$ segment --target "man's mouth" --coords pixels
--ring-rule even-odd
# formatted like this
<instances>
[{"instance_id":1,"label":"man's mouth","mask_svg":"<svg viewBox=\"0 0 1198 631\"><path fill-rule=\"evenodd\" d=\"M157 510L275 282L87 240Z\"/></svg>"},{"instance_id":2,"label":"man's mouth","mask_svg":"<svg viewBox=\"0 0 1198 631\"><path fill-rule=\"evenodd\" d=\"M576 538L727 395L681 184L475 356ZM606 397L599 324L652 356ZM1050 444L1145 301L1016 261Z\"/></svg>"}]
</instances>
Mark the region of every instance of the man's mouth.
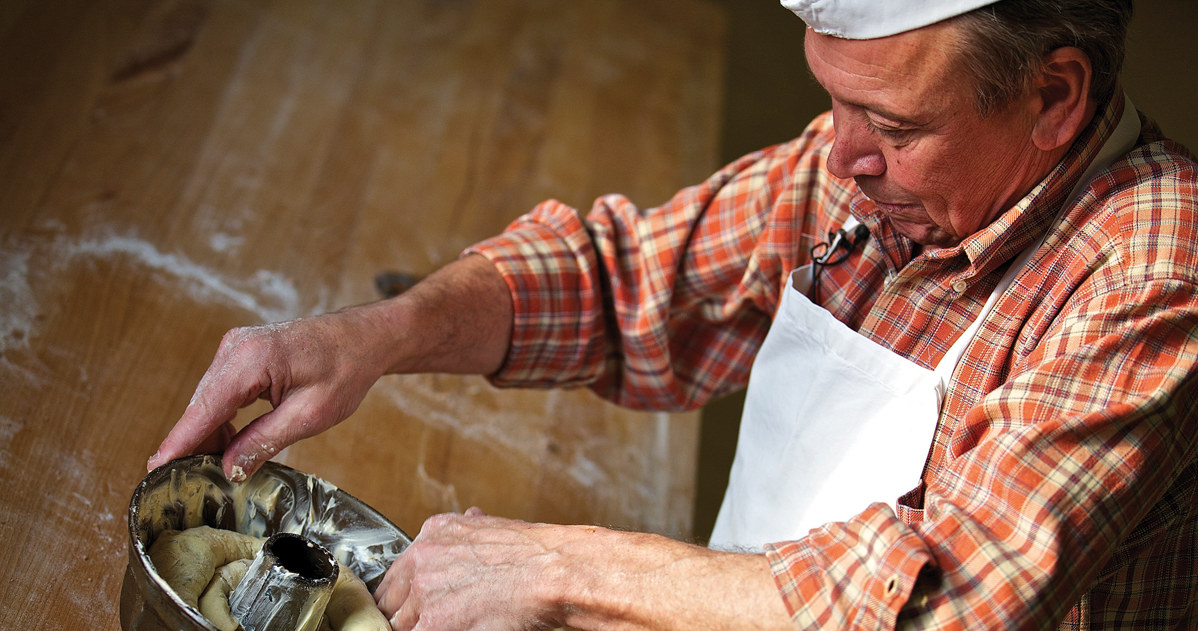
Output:
<instances>
[{"instance_id":1,"label":"man's mouth","mask_svg":"<svg viewBox=\"0 0 1198 631\"><path fill-rule=\"evenodd\" d=\"M919 205L917 203L894 201L890 201L881 196L874 196L863 190L863 194L875 204L879 210L889 215L909 211Z\"/></svg>"},{"instance_id":2,"label":"man's mouth","mask_svg":"<svg viewBox=\"0 0 1198 631\"><path fill-rule=\"evenodd\" d=\"M895 203L873 200L876 207L884 213L888 215L902 214L908 212L917 207L915 204L903 203Z\"/></svg>"}]
</instances>

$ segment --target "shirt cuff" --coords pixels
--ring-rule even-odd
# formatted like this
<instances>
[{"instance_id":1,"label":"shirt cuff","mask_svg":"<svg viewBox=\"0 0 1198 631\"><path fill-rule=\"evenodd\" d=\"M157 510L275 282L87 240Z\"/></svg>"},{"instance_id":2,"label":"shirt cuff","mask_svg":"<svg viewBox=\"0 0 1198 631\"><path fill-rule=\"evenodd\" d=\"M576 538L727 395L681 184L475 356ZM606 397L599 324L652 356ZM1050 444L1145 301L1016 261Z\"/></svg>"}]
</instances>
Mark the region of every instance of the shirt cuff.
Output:
<instances>
[{"instance_id":1,"label":"shirt cuff","mask_svg":"<svg viewBox=\"0 0 1198 631\"><path fill-rule=\"evenodd\" d=\"M827 524L810 532L805 539L766 545L765 551L782 597L794 622L801 628L874 629L891 629L910 598L922 571L933 566L931 552L916 533L896 516L888 505L878 502L848 522Z\"/></svg>"},{"instance_id":2,"label":"shirt cuff","mask_svg":"<svg viewBox=\"0 0 1198 631\"><path fill-rule=\"evenodd\" d=\"M511 345L504 363L489 379L497 386L525 387L580 386L594 381L601 372L604 355L603 346L602 295L594 262L585 254L593 250L586 230L574 209L550 199L515 221L501 234L468 248L462 255L481 254L494 264L507 283L513 300L514 314Z\"/></svg>"}]
</instances>

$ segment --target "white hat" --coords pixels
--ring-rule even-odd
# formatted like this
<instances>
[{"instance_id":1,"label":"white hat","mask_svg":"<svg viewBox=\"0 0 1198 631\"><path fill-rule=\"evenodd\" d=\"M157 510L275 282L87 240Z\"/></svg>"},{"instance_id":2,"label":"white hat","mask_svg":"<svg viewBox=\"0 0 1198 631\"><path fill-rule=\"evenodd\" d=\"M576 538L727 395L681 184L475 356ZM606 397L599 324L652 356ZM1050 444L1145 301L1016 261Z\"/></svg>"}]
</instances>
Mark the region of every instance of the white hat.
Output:
<instances>
[{"instance_id":1,"label":"white hat","mask_svg":"<svg viewBox=\"0 0 1198 631\"><path fill-rule=\"evenodd\" d=\"M993 3L999 0L781 0L781 4L795 13L809 26L818 33L849 39L868 39L884 37L919 28L950 18Z\"/></svg>"}]
</instances>

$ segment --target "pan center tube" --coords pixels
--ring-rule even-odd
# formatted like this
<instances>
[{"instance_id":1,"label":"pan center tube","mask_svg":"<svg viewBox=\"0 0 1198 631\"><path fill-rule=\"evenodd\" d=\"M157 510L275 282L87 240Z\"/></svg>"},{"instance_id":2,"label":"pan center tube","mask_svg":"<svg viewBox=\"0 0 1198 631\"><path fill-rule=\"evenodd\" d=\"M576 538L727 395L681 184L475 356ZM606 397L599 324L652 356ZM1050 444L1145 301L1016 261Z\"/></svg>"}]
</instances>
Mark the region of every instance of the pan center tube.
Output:
<instances>
[{"instance_id":1,"label":"pan center tube","mask_svg":"<svg viewBox=\"0 0 1198 631\"><path fill-rule=\"evenodd\" d=\"M245 631L315 631L318 627L338 576L338 566L332 554L323 547L300 535L289 533L278 533L266 541L229 599L231 613Z\"/></svg>"}]
</instances>

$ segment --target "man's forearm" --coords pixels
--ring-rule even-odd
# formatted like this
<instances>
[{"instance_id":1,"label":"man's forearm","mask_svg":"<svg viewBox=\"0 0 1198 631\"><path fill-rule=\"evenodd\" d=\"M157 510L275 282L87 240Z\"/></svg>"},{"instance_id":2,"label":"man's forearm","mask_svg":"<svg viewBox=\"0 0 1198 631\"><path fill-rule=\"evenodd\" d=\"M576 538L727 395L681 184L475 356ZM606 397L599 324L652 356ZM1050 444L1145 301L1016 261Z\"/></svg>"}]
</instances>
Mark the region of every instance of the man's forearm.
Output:
<instances>
[{"instance_id":1,"label":"man's forearm","mask_svg":"<svg viewBox=\"0 0 1198 631\"><path fill-rule=\"evenodd\" d=\"M789 617L765 556L717 552L655 535L615 531L593 526L540 524L490 517L473 508L465 515L449 514L434 516L425 522L413 543L394 563L374 593L379 606L398 631L418 627L427 629L572 627L582 629L674 629L690 631L708 629L790 629Z\"/></svg>"},{"instance_id":2,"label":"man's forearm","mask_svg":"<svg viewBox=\"0 0 1198 631\"><path fill-rule=\"evenodd\" d=\"M758 554L737 554L718 552L655 535L611 531L574 526L574 530L588 533L563 546L561 550L572 577L563 577L562 586L567 589L564 622L574 628L633 629L790 629L790 620L765 557Z\"/></svg>"},{"instance_id":3,"label":"man's forearm","mask_svg":"<svg viewBox=\"0 0 1198 631\"><path fill-rule=\"evenodd\" d=\"M151 468L191 453L224 451L225 473L237 481L253 473L261 463L296 441L328 429L351 414L381 374L399 372L493 373L502 365L510 341L512 317L511 299L504 280L486 258L471 255L450 265L396 298L284 323L236 329L226 334L212 363L182 416L146 465ZM260 398L269 400L274 409L237 432L230 423L240 409Z\"/></svg>"},{"instance_id":4,"label":"man's forearm","mask_svg":"<svg viewBox=\"0 0 1198 631\"><path fill-rule=\"evenodd\" d=\"M504 361L510 341L513 318L512 300L507 286L499 272L484 256L471 255L448 265L397 297L364 307L376 331L381 350L387 354L384 364L388 373L441 372L475 374L491 374L498 370Z\"/></svg>"}]
</instances>

